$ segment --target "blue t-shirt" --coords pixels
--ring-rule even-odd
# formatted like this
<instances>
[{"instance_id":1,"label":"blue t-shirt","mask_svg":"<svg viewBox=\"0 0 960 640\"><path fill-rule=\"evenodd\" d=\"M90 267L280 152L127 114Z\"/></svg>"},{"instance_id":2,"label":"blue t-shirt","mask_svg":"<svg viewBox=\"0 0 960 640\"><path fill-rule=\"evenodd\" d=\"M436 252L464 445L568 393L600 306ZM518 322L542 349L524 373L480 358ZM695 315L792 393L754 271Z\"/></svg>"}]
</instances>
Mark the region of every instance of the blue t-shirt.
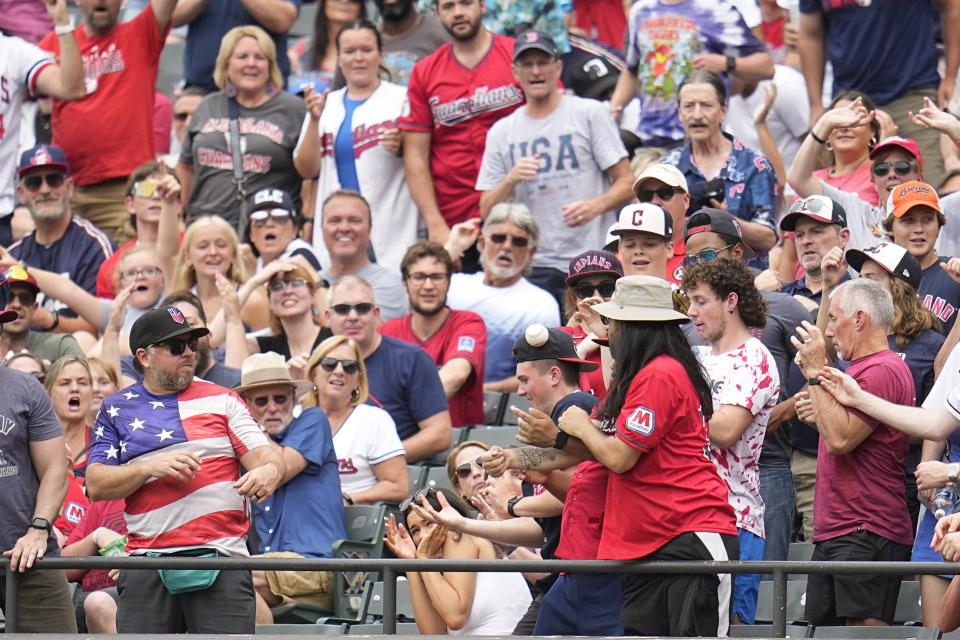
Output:
<instances>
[{"instance_id":1,"label":"blue t-shirt","mask_svg":"<svg viewBox=\"0 0 960 640\"><path fill-rule=\"evenodd\" d=\"M334 151L339 181L342 188L361 192L356 168L356 159L357 155L354 149L352 118L354 111L368 99L355 100L344 94L344 102L345 114L335 140Z\"/></svg>"},{"instance_id":2,"label":"blue t-shirt","mask_svg":"<svg viewBox=\"0 0 960 640\"><path fill-rule=\"evenodd\" d=\"M777 228L774 219L778 194L778 182L769 161L760 152L744 147L740 141L725 133L723 135L732 142L731 152L717 177L723 179L725 187L724 202L729 213L743 220L767 225L777 234ZM699 186L708 181L692 160L692 143L688 143L668 154L659 162L676 166L686 177L689 191L692 195ZM767 252L755 250L758 255L747 265L760 269L767 268ZM687 213L688 217L693 212L694 203L691 198L691 208Z\"/></svg>"},{"instance_id":3,"label":"blue t-shirt","mask_svg":"<svg viewBox=\"0 0 960 640\"><path fill-rule=\"evenodd\" d=\"M859 0L798 0L801 13L822 13L825 20L826 55L833 67L834 79L833 94L843 90L854 89L868 94L878 106L896 99L912 88L936 88L941 81L937 70L938 59L934 39L932 2L911 0L874 0L870 3Z\"/></svg>"},{"instance_id":4,"label":"blue t-shirt","mask_svg":"<svg viewBox=\"0 0 960 640\"><path fill-rule=\"evenodd\" d=\"M200 86L211 92L221 91L213 81L213 73L219 49L219 44L225 34L234 27L245 25L253 25L262 26L245 8L242 2L235 0L207 0L201 14L190 23L183 56L184 69L183 74L187 86ZM290 64L288 56L287 34L276 34L263 27L274 41L277 54L277 62L285 83L290 71ZM296 6L299 12L301 0L284 0Z\"/></svg>"},{"instance_id":5,"label":"blue t-shirt","mask_svg":"<svg viewBox=\"0 0 960 640\"><path fill-rule=\"evenodd\" d=\"M324 413L318 408L308 408L273 439L279 444L294 449L308 462L303 470L276 490L263 504L254 504L255 524L261 545L260 552L292 551L308 557L330 557L333 542L347 537L337 460L333 445L330 425Z\"/></svg>"},{"instance_id":6,"label":"blue t-shirt","mask_svg":"<svg viewBox=\"0 0 960 640\"><path fill-rule=\"evenodd\" d=\"M115 252L115 246L111 238L90 222L81 218L73 217L60 239L47 245L41 245L35 241L35 232L30 233L10 246L8 250L12 257L30 266L63 275L92 295L96 295L96 283L101 264ZM42 293L37 297L41 307L67 317L77 317L76 312L61 301L46 297ZM6 305L9 287L0 287L0 309Z\"/></svg>"},{"instance_id":7,"label":"blue t-shirt","mask_svg":"<svg viewBox=\"0 0 960 640\"><path fill-rule=\"evenodd\" d=\"M943 334L947 335L951 330L956 319L956 313L960 303L960 285L951 278L939 264L949 262L949 257L939 256L938 262L922 270L918 294L924 307L930 310L940 319L943 326Z\"/></svg>"},{"instance_id":8,"label":"blue t-shirt","mask_svg":"<svg viewBox=\"0 0 960 640\"><path fill-rule=\"evenodd\" d=\"M890 349L904 360L910 369L913 377L916 396L915 403L918 407L922 404L934 383L934 360L945 340L945 336L937 331L930 329L923 331L917 336L904 348L900 348L896 343L894 334L888 335L888 345Z\"/></svg>"},{"instance_id":9,"label":"blue t-shirt","mask_svg":"<svg viewBox=\"0 0 960 640\"><path fill-rule=\"evenodd\" d=\"M369 394L367 404L380 407L389 413L395 423L400 440L404 440L419 432L419 422L448 409L448 403L434 361L421 347L386 336L381 336L381 344L364 361L368 378Z\"/></svg>"}]
</instances>

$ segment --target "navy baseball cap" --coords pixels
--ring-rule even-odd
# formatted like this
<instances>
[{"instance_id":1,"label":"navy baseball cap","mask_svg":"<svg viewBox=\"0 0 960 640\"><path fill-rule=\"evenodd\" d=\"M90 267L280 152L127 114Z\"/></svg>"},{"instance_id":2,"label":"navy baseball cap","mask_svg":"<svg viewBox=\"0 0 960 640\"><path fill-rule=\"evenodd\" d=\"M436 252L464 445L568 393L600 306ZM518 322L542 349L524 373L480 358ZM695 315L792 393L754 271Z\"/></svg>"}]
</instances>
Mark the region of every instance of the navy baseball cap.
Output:
<instances>
[{"instance_id":1,"label":"navy baseball cap","mask_svg":"<svg viewBox=\"0 0 960 640\"><path fill-rule=\"evenodd\" d=\"M554 40L550 35L541 31L529 30L519 34L516 38L513 54L513 61L516 61L522 53L534 49L539 50L555 58L559 56L559 50Z\"/></svg>"},{"instance_id":2,"label":"navy baseball cap","mask_svg":"<svg viewBox=\"0 0 960 640\"><path fill-rule=\"evenodd\" d=\"M281 189L273 188L264 188L254 193L248 200L248 214L257 211L267 209L283 209L292 213L295 213L295 206L289 195Z\"/></svg>"},{"instance_id":3,"label":"navy baseball cap","mask_svg":"<svg viewBox=\"0 0 960 640\"><path fill-rule=\"evenodd\" d=\"M596 370L600 364L579 358L571 335L558 328L548 328L541 324L533 324L526 329L523 335L518 338L513 347L512 356L518 363L539 360L553 359L577 365L581 371L587 372Z\"/></svg>"},{"instance_id":4,"label":"navy baseball cap","mask_svg":"<svg viewBox=\"0 0 960 640\"><path fill-rule=\"evenodd\" d=\"M61 148L51 145L39 145L23 152L21 156L18 171L18 175L22 175L26 172L34 169L50 167L58 169L64 173L69 174L69 166L65 154Z\"/></svg>"}]
</instances>

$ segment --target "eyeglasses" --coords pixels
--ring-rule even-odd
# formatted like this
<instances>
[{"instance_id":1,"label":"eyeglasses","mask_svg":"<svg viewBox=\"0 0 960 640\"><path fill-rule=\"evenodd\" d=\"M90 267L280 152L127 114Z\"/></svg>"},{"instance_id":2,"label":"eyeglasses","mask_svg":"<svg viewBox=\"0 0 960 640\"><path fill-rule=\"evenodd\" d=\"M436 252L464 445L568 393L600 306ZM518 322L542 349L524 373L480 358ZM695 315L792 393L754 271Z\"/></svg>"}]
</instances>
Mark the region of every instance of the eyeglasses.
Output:
<instances>
[{"instance_id":1,"label":"eyeglasses","mask_svg":"<svg viewBox=\"0 0 960 640\"><path fill-rule=\"evenodd\" d=\"M331 357L323 357L319 362L320 367L326 372L331 373L335 371L338 364L342 366L343 372L348 375L352 375L358 372L359 368L359 364L356 360L348 359L338 359Z\"/></svg>"},{"instance_id":2,"label":"eyeglasses","mask_svg":"<svg viewBox=\"0 0 960 640\"><path fill-rule=\"evenodd\" d=\"M127 280L133 280L141 274L146 277L152 277L156 275L160 272L160 268L150 266L139 269L131 269L121 272L121 277Z\"/></svg>"},{"instance_id":3,"label":"eyeglasses","mask_svg":"<svg viewBox=\"0 0 960 640\"><path fill-rule=\"evenodd\" d=\"M435 285L440 285L448 278L447 274L441 273L426 274L417 272L409 275L408 280L414 284L418 285L422 285L428 280Z\"/></svg>"},{"instance_id":4,"label":"eyeglasses","mask_svg":"<svg viewBox=\"0 0 960 640\"><path fill-rule=\"evenodd\" d=\"M873 164L871 168L873 175L880 178L887 176L891 168L894 170L897 175L905 176L914 170L914 163L910 161L898 161L894 162L878 162Z\"/></svg>"},{"instance_id":5,"label":"eyeglasses","mask_svg":"<svg viewBox=\"0 0 960 640\"><path fill-rule=\"evenodd\" d=\"M638 190L636 193L639 202L644 203L653 201L653 196L655 195L661 200L666 201L672 199L677 192L676 188L667 186L659 189L651 190Z\"/></svg>"},{"instance_id":6,"label":"eyeglasses","mask_svg":"<svg viewBox=\"0 0 960 640\"><path fill-rule=\"evenodd\" d=\"M682 266L688 266L696 263L700 261L706 261L708 262L716 259L719 255L721 251L732 248L735 244L730 244L718 249L705 249L697 253L687 255L682 261Z\"/></svg>"},{"instance_id":7,"label":"eyeglasses","mask_svg":"<svg viewBox=\"0 0 960 640\"><path fill-rule=\"evenodd\" d=\"M252 212L249 216L251 222L254 227L263 227L269 218L278 224L284 224L290 220L292 216L289 210L278 208L272 209L263 209Z\"/></svg>"},{"instance_id":8,"label":"eyeglasses","mask_svg":"<svg viewBox=\"0 0 960 640\"><path fill-rule=\"evenodd\" d=\"M50 188L55 189L63 185L66 176L62 173L51 173L40 175L32 175L25 177L22 181L25 188L29 191L37 191L41 186L44 181Z\"/></svg>"},{"instance_id":9,"label":"eyeglasses","mask_svg":"<svg viewBox=\"0 0 960 640\"><path fill-rule=\"evenodd\" d=\"M269 285L269 291L273 293L279 293L284 291L288 288L295 290L301 289L307 286L308 284L307 280L303 278L296 278L289 281L277 280Z\"/></svg>"},{"instance_id":10,"label":"eyeglasses","mask_svg":"<svg viewBox=\"0 0 960 640\"><path fill-rule=\"evenodd\" d=\"M267 406L271 398L276 406L283 406L290 400L290 396L287 394L277 394L270 396L271 395L260 396L252 399L252 404L259 408L263 408Z\"/></svg>"},{"instance_id":11,"label":"eyeglasses","mask_svg":"<svg viewBox=\"0 0 960 640\"><path fill-rule=\"evenodd\" d=\"M574 291L578 299L582 300L593 296L595 291L600 294L600 297L607 298L611 297L615 290L615 281L610 281L597 284L581 284L575 287Z\"/></svg>"},{"instance_id":12,"label":"eyeglasses","mask_svg":"<svg viewBox=\"0 0 960 640\"><path fill-rule=\"evenodd\" d=\"M150 180L140 180L135 183L133 193L134 197L149 198L154 196L159 185L158 181Z\"/></svg>"},{"instance_id":13,"label":"eyeglasses","mask_svg":"<svg viewBox=\"0 0 960 640\"><path fill-rule=\"evenodd\" d=\"M196 353L199 345L199 337L193 337L185 339L176 339L165 342L157 343L151 346L168 348L171 355L174 356L178 356L182 355L188 346L192 352Z\"/></svg>"},{"instance_id":14,"label":"eyeglasses","mask_svg":"<svg viewBox=\"0 0 960 640\"><path fill-rule=\"evenodd\" d=\"M178 121L185 121L190 118L191 114L190 112L182 112L178 113L174 113L174 119Z\"/></svg>"},{"instance_id":15,"label":"eyeglasses","mask_svg":"<svg viewBox=\"0 0 960 640\"><path fill-rule=\"evenodd\" d=\"M489 235L489 242L496 244L504 244L509 237L512 246L518 248L523 248L529 245L529 238L522 236L517 236L501 233L495 233Z\"/></svg>"},{"instance_id":16,"label":"eyeglasses","mask_svg":"<svg viewBox=\"0 0 960 640\"><path fill-rule=\"evenodd\" d=\"M436 489L432 487L424 487L405 498L399 505L399 510L401 513L407 511L413 503L422 504L422 499L427 496L436 494Z\"/></svg>"},{"instance_id":17,"label":"eyeglasses","mask_svg":"<svg viewBox=\"0 0 960 640\"><path fill-rule=\"evenodd\" d=\"M366 315L372 312L374 305L373 303L362 302L364 303L348 304L343 303L333 305L330 307L333 312L341 316L347 316L352 309L359 315Z\"/></svg>"},{"instance_id":18,"label":"eyeglasses","mask_svg":"<svg viewBox=\"0 0 960 640\"><path fill-rule=\"evenodd\" d=\"M35 295L33 293L21 291L11 291L9 295L11 299L15 300L19 300L22 305L28 306L33 305L36 299Z\"/></svg>"},{"instance_id":19,"label":"eyeglasses","mask_svg":"<svg viewBox=\"0 0 960 640\"><path fill-rule=\"evenodd\" d=\"M472 475L474 467L482 470L484 468L475 461L463 463L456 468L456 474L462 481L468 478Z\"/></svg>"}]
</instances>

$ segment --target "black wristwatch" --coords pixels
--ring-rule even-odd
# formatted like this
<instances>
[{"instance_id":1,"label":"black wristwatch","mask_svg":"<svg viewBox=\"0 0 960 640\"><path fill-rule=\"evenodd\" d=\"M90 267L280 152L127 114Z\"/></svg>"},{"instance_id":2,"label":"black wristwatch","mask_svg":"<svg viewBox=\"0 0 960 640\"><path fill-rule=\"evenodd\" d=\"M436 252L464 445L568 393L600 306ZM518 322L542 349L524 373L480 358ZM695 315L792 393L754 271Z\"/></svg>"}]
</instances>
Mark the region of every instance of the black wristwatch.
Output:
<instances>
[{"instance_id":1,"label":"black wristwatch","mask_svg":"<svg viewBox=\"0 0 960 640\"><path fill-rule=\"evenodd\" d=\"M47 520L43 518L38 517L33 519L30 525L30 528L42 530L50 532L52 527L51 523Z\"/></svg>"},{"instance_id":2,"label":"black wristwatch","mask_svg":"<svg viewBox=\"0 0 960 640\"><path fill-rule=\"evenodd\" d=\"M558 431L553 447L558 450L562 450L568 442L569 438L569 434L562 431Z\"/></svg>"},{"instance_id":3,"label":"black wristwatch","mask_svg":"<svg viewBox=\"0 0 960 640\"><path fill-rule=\"evenodd\" d=\"M512 517L518 517L514 510L516 503L524 496L514 496L507 500L507 507L506 509L508 514Z\"/></svg>"},{"instance_id":4,"label":"black wristwatch","mask_svg":"<svg viewBox=\"0 0 960 640\"><path fill-rule=\"evenodd\" d=\"M821 380L817 377L807 378L807 384L811 386L821 385Z\"/></svg>"},{"instance_id":5,"label":"black wristwatch","mask_svg":"<svg viewBox=\"0 0 960 640\"><path fill-rule=\"evenodd\" d=\"M726 59L726 72L729 73L733 72L736 68L736 58L727 54Z\"/></svg>"}]
</instances>

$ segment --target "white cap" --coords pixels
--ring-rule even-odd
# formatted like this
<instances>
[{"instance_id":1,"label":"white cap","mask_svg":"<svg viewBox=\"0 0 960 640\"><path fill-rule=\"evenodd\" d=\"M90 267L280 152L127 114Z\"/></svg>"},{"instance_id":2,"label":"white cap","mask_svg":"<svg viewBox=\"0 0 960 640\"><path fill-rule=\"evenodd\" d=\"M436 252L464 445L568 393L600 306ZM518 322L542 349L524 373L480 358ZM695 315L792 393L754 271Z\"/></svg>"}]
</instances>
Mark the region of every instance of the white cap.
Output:
<instances>
[{"instance_id":1,"label":"white cap","mask_svg":"<svg viewBox=\"0 0 960 640\"><path fill-rule=\"evenodd\" d=\"M649 179L655 179L669 186L681 189L686 193L689 193L687 182L683 173L674 165L661 163L651 163L646 167L636 179L633 184L633 192L636 193L640 185L645 181Z\"/></svg>"},{"instance_id":2,"label":"white cap","mask_svg":"<svg viewBox=\"0 0 960 640\"><path fill-rule=\"evenodd\" d=\"M658 206L651 203L640 203L636 204L630 204L621 209L616 226L609 232L614 235L621 235L626 232L644 232L668 239L672 238L673 232L673 221L671 215Z\"/></svg>"}]
</instances>

